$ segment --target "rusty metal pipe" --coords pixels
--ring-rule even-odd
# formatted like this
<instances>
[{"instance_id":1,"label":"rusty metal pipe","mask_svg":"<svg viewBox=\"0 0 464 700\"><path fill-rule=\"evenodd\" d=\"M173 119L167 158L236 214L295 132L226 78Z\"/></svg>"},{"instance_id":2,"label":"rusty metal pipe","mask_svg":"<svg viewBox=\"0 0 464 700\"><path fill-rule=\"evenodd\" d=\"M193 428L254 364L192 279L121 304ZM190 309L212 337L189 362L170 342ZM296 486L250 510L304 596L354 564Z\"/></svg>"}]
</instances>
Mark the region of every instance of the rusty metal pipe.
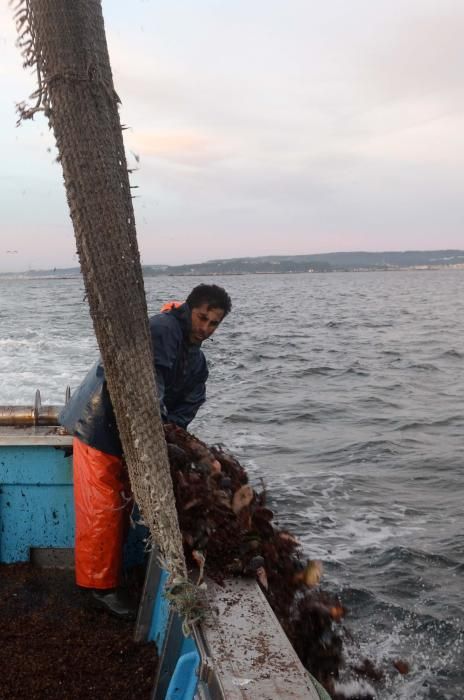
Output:
<instances>
[{"instance_id":1,"label":"rusty metal pipe","mask_svg":"<svg viewBox=\"0 0 464 700\"><path fill-rule=\"evenodd\" d=\"M9 426L22 425L20 426L29 425L36 425L35 411L33 406L0 406L0 426Z\"/></svg>"},{"instance_id":2,"label":"rusty metal pipe","mask_svg":"<svg viewBox=\"0 0 464 700\"><path fill-rule=\"evenodd\" d=\"M24 426L51 425L49 426L59 425L58 416L63 407L58 405L42 406L38 414L33 406L0 406L0 426Z\"/></svg>"},{"instance_id":3,"label":"rusty metal pipe","mask_svg":"<svg viewBox=\"0 0 464 700\"><path fill-rule=\"evenodd\" d=\"M52 426L59 425L58 416L63 407L60 405L46 405L42 406L41 401L40 393L37 389L35 397L34 405L30 406L20 405L16 406L6 405L0 406L0 426ZM70 396L69 386L66 391L66 404Z\"/></svg>"}]
</instances>

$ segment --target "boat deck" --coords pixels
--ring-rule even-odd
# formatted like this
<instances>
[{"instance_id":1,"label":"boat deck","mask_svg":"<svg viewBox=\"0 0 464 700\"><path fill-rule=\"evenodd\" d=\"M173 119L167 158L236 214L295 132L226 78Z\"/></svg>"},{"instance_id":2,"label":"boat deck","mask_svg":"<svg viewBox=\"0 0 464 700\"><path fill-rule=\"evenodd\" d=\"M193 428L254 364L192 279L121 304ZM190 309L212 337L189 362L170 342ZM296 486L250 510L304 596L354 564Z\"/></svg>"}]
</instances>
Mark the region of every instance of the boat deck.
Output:
<instances>
[{"instance_id":1,"label":"boat deck","mask_svg":"<svg viewBox=\"0 0 464 700\"><path fill-rule=\"evenodd\" d=\"M72 436L66 434L61 426L44 426L36 425L26 426L20 425L4 426L0 425L0 446L37 446L41 445L48 446L64 446L62 447L72 446Z\"/></svg>"},{"instance_id":2,"label":"boat deck","mask_svg":"<svg viewBox=\"0 0 464 700\"><path fill-rule=\"evenodd\" d=\"M279 697L288 700L319 700L320 696L316 691L313 680L301 663L261 590L254 580L237 578L225 581L222 587L208 579L207 595L209 606L209 615L202 625L202 631L207 642L207 650L213 660L216 673L221 680L223 695L228 700L274 700Z\"/></svg>"}]
</instances>

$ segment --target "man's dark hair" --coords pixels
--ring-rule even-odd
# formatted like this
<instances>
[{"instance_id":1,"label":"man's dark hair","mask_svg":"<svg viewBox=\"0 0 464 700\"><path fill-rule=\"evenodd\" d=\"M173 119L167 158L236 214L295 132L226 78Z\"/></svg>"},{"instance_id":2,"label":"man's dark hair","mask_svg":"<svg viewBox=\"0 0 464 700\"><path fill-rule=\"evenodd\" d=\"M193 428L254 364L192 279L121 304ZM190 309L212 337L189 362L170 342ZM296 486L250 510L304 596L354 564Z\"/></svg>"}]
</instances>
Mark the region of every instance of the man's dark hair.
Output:
<instances>
[{"instance_id":1,"label":"man's dark hair","mask_svg":"<svg viewBox=\"0 0 464 700\"><path fill-rule=\"evenodd\" d=\"M214 308L222 309L224 312L224 317L231 311L232 305L230 297L222 287L215 285L200 284L193 289L186 300L186 302L191 309L207 304L209 309Z\"/></svg>"}]
</instances>

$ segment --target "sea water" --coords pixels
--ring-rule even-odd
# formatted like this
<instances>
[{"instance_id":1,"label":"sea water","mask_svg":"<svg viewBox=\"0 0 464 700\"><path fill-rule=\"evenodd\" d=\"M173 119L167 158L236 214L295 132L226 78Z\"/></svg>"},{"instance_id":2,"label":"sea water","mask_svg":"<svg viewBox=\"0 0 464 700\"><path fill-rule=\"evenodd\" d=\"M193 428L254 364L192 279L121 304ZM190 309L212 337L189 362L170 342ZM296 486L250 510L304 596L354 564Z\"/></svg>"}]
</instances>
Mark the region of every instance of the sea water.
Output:
<instances>
[{"instance_id":1,"label":"sea water","mask_svg":"<svg viewBox=\"0 0 464 700\"><path fill-rule=\"evenodd\" d=\"M367 656L387 671L385 684L377 689L378 700L462 700L464 696L463 632L464 584L463 478L464 446L464 271L404 271L284 275L251 275L207 278L163 277L146 279L148 310L154 314L167 299L183 300L193 286L203 280L223 285L232 296L234 310L204 347L209 363L208 399L190 429L207 442L225 444L247 467L255 484L263 478L280 525L297 533L308 556L324 561L324 587L340 595L349 612L346 619L348 664ZM75 389L98 354L81 279L10 279L0 278L0 404L31 404L38 387L44 403L63 403L66 385ZM391 667L394 659L408 660L412 670L403 677Z\"/></svg>"}]
</instances>

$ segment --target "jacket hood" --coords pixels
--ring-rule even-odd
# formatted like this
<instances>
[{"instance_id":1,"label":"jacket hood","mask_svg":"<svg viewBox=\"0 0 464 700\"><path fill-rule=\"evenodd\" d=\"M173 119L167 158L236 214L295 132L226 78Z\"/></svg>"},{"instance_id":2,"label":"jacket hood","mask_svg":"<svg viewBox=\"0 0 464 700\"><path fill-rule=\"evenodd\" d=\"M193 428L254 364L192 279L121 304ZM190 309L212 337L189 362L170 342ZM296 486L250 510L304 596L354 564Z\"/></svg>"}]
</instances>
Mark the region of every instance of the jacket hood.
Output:
<instances>
[{"instance_id":1,"label":"jacket hood","mask_svg":"<svg viewBox=\"0 0 464 700\"><path fill-rule=\"evenodd\" d=\"M184 339L189 342L190 333L191 329L191 310L188 304L184 302L184 303L177 307L173 308L169 311L164 313L167 313L174 316L178 322L181 328Z\"/></svg>"}]
</instances>

